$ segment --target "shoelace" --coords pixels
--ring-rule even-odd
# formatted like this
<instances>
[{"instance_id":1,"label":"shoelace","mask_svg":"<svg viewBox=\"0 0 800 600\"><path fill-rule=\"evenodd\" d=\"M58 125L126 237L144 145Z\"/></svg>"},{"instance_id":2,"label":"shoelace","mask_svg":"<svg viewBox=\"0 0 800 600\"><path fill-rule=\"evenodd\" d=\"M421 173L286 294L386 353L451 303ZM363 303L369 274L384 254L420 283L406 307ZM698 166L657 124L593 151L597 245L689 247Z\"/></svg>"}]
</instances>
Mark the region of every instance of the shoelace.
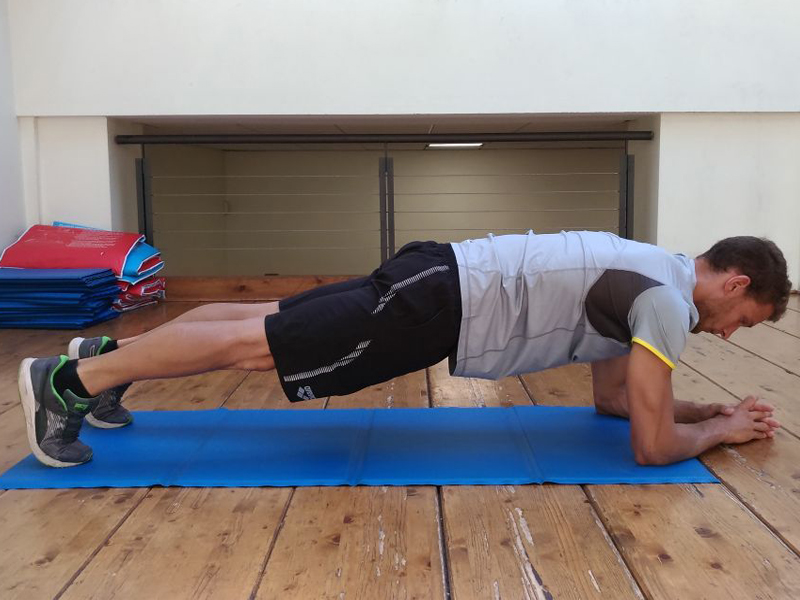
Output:
<instances>
[{"instance_id":1,"label":"shoelace","mask_svg":"<svg viewBox=\"0 0 800 600\"><path fill-rule=\"evenodd\" d=\"M93 414L106 412L110 409L113 409L120 404L124 393L132 385L128 383L110 389L102 393L95 408L92 410Z\"/></svg>"},{"instance_id":2,"label":"shoelace","mask_svg":"<svg viewBox=\"0 0 800 600\"><path fill-rule=\"evenodd\" d=\"M63 431L62 440L67 443L71 443L77 440L84 418L84 414L71 411L67 413L66 424Z\"/></svg>"}]
</instances>

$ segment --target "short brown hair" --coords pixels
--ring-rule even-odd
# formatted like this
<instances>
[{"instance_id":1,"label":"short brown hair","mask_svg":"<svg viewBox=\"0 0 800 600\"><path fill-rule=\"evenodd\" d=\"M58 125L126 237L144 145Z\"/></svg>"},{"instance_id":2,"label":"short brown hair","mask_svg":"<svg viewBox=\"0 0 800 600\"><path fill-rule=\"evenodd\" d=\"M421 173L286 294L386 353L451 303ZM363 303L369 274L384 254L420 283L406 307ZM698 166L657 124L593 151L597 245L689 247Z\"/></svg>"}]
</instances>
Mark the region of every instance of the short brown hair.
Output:
<instances>
[{"instance_id":1,"label":"short brown hair","mask_svg":"<svg viewBox=\"0 0 800 600\"><path fill-rule=\"evenodd\" d=\"M717 272L732 269L751 278L746 292L759 303L770 304L775 308L769 320L773 322L779 320L786 310L791 289L791 283L788 277L786 261L783 254L776 244L769 239L750 236L737 236L723 239L714 244L710 249L698 257L704 259Z\"/></svg>"}]
</instances>

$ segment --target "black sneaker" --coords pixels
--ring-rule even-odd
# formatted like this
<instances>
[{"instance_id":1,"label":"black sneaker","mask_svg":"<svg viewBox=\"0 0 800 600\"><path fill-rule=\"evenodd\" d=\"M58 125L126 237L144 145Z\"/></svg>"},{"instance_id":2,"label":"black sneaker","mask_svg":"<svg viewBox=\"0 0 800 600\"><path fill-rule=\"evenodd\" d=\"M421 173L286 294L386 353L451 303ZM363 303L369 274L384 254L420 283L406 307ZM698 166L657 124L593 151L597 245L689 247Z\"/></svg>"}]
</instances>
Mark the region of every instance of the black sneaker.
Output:
<instances>
[{"instance_id":1,"label":"black sneaker","mask_svg":"<svg viewBox=\"0 0 800 600\"><path fill-rule=\"evenodd\" d=\"M92 449L77 439L84 418L88 413L95 399L86 399L78 397L68 390L62 396L57 393L53 385L53 376L69 359L64 355L55 357L35 359L30 357L22 361L18 377L19 393L25 416L30 447L35 457L43 464L54 467L68 467L84 463L92 459Z\"/></svg>"},{"instance_id":2,"label":"black sneaker","mask_svg":"<svg viewBox=\"0 0 800 600\"><path fill-rule=\"evenodd\" d=\"M86 417L86 422L95 427L109 429L123 427L133 422L133 415L121 405L123 395L131 384L124 384L102 392L98 397L98 402ZM105 336L91 338L75 338L69 343L68 351L70 359L82 359L100 355L104 347L111 339Z\"/></svg>"}]
</instances>

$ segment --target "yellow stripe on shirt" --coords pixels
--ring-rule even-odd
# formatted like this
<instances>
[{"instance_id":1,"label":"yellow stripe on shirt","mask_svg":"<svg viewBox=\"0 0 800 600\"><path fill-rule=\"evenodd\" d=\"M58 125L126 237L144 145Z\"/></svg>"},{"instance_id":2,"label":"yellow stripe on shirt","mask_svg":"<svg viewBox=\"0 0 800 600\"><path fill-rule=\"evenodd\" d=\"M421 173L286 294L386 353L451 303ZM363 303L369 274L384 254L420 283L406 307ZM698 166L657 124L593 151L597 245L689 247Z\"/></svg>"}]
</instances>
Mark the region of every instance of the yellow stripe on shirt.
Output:
<instances>
[{"instance_id":1,"label":"yellow stripe on shirt","mask_svg":"<svg viewBox=\"0 0 800 600\"><path fill-rule=\"evenodd\" d=\"M675 370L675 364L671 361L662 353L657 349L647 342L639 338L635 337L632 339L632 343L637 343L646 348L667 364L671 369Z\"/></svg>"}]
</instances>

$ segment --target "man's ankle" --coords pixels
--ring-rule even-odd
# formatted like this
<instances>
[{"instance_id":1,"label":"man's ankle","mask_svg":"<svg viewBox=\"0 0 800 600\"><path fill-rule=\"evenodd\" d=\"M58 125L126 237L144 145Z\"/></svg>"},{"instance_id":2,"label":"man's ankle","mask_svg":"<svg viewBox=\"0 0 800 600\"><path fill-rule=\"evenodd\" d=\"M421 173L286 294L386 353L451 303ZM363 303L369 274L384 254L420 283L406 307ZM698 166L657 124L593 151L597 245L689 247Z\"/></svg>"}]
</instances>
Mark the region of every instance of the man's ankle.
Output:
<instances>
[{"instance_id":1,"label":"man's ankle","mask_svg":"<svg viewBox=\"0 0 800 600\"><path fill-rule=\"evenodd\" d=\"M53 386L56 393L63 398L64 392L67 390L71 391L74 395L84 399L88 399L93 397L86 389L77 372L78 359L73 359L65 362L53 375Z\"/></svg>"}]
</instances>

